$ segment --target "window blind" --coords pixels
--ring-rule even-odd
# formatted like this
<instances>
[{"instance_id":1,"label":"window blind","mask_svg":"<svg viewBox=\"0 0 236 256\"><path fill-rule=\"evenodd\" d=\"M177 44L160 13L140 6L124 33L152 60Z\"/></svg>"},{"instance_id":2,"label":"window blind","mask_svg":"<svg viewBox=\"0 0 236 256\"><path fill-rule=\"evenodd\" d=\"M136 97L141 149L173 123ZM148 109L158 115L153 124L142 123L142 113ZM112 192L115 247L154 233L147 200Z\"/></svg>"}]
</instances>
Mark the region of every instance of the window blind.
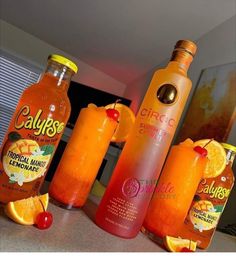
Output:
<instances>
[{"instance_id":1,"label":"window blind","mask_svg":"<svg viewBox=\"0 0 236 256\"><path fill-rule=\"evenodd\" d=\"M9 125L9 123L17 105L19 99L24 89L29 86L29 85L38 81L40 74L40 70L35 71L35 67L30 68L29 66L25 67L23 64L8 58L2 54L0 56L0 147L2 142Z\"/></svg>"}]
</instances>

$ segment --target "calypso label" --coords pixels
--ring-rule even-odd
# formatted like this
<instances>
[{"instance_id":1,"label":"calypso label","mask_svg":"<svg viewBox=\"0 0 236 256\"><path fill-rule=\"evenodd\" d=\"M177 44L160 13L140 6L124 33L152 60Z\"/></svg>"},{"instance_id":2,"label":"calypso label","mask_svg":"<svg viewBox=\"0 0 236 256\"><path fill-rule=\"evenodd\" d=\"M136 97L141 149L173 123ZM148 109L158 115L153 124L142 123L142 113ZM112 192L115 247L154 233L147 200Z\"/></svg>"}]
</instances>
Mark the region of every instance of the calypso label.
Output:
<instances>
[{"instance_id":1,"label":"calypso label","mask_svg":"<svg viewBox=\"0 0 236 256\"><path fill-rule=\"evenodd\" d=\"M19 141L13 142L6 152L3 156L3 161L2 159L4 169L9 178L9 183L18 183L19 186L22 186L24 182L29 182L34 180L44 175L47 169L47 167L50 161L51 155L54 150L54 145L47 145L40 147L36 141L25 139L20 139Z\"/></svg>"},{"instance_id":2,"label":"calypso label","mask_svg":"<svg viewBox=\"0 0 236 256\"><path fill-rule=\"evenodd\" d=\"M200 200L196 201L191 208L189 212L189 216L190 220L194 226L194 229L200 232L210 230L216 227L220 217L223 211L225 203L230 193L230 189L224 187L217 184L216 180L207 179L203 179L200 183L198 188L196 197L200 198Z\"/></svg>"},{"instance_id":3,"label":"calypso label","mask_svg":"<svg viewBox=\"0 0 236 256\"><path fill-rule=\"evenodd\" d=\"M210 198L217 198L223 200L221 199L228 198L228 197L230 193L230 189L225 188L221 186L215 186L215 180L214 180L209 184L208 184L206 179L203 179L200 183L200 187L197 192L199 194L201 193L208 194Z\"/></svg>"},{"instance_id":4,"label":"calypso label","mask_svg":"<svg viewBox=\"0 0 236 256\"><path fill-rule=\"evenodd\" d=\"M18 131L11 131L8 135L8 139L4 143L1 154L1 159L3 166L5 172L9 178L9 183L16 183L20 186L22 186L24 182L30 182L44 175L47 169L55 149L54 143L59 139L54 136L63 132L64 127L64 123L50 118L42 119L43 110L39 109L35 115L31 115L30 106L24 105L20 109L16 115L13 126ZM25 135L28 139L23 137L26 129L29 133ZM37 141L39 137L36 136L40 136L40 145L39 145ZM34 135L31 139L31 134Z\"/></svg>"},{"instance_id":5,"label":"calypso label","mask_svg":"<svg viewBox=\"0 0 236 256\"><path fill-rule=\"evenodd\" d=\"M194 228L200 232L202 232L206 230L210 230L216 227L217 224L221 214L223 210L223 206L221 205L213 207L215 206L210 201L206 200L200 200L195 203L192 207L189 212L189 216Z\"/></svg>"},{"instance_id":6,"label":"calypso label","mask_svg":"<svg viewBox=\"0 0 236 256\"><path fill-rule=\"evenodd\" d=\"M26 105L24 105L19 111L16 116L14 125L17 130L19 130L23 128L26 129L30 130L34 129L34 135L38 136L41 135L45 135L51 138L58 134L62 132L64 128L64 123L53 119L48 117L47 119L40 119L43 112L43 110L39 109L35 116L30 115L30 107Z\"/></svg>"}]
</instances>

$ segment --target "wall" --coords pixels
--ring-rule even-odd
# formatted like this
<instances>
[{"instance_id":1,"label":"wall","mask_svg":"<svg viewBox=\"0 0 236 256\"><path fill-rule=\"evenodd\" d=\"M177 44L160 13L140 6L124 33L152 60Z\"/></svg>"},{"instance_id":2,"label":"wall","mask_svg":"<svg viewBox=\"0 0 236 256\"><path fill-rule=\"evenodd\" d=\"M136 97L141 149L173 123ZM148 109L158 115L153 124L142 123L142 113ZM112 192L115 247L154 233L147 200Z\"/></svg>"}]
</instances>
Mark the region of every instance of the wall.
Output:
<instances>
[{"instance_id":1,"label":"wall","mask_svg":"<svg viewBox=\"0 0 236 256\"><path fill-rule=\"evenodd\" d=\"M68 54L27 33L20 29L0 19L0 45L3 50L17 57L35 65L43 69L45 66L48 55L55 53L64 55L69 58L73 60L78 64L79 68L78 74L74 76L73 80L89 86L93 87L115 94L122 97L126 88L126 85L116 80L102 72L92 67L80 60L74 58Z\"/></svg>"},{"instance_id":2,"label":"wall","mask_svg":"<svg viewBox=\"0 0 236 256\"><path fill-rule=\"evenodd\" d=\"M218 26L200 38L197 42L198 50L193 62L190 68L189 72L189 76L192 81L193 85L189 99L187 104L186 109L190 101L195 88L202 69L222 64L229 63L236 61L236 16L233 17ZM124 96L133 99L132 108L137 111L149 84L154 71L160 68L165 66L168 60L161 61L160 59L160 63L154 68L147 73L128 84ZM158 55L157 58L158 61Z\"/></svg>"},{"instance_id":3,"label":"wall","mask_svg":"<svg viewBox=\"0 0 236 256\"><path fill-rule=\"evenodd\" d=\"M197 84L198 80L200 76L201 70L206 68L229 63L236 62L236 15L231 18L220 25L205 35L200 38L197 42L198 47L198 51L190 68L189 73L189 77L191 78L193 85L188 102L187 101L186 107L183 113L176 135L181 127L183 120ZM229 142L236 144L236 141L231 141Z\"/></svg>"}]
</instances>

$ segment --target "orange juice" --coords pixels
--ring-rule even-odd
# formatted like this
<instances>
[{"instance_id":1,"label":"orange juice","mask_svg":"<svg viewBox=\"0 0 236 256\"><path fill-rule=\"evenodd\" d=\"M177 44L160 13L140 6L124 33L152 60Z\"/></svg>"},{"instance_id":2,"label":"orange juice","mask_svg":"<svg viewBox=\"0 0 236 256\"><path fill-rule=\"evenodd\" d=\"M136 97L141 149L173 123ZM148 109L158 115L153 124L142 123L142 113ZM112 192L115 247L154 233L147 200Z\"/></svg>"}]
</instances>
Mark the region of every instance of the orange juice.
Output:
<instances>
[{"instance_id":1,"label":"orange juice","mask_svg":"<svg viewBox=\"0 0 236 256\"><path fill-rule=\"evenodd\" d=\"M202 177L204 168L205 168L208 159L196 152L192 146L188 146L184 143L173 147L172 148L166 162L149 206L143 225L147 232L155 235L158 237L171 236L175 236L179 228L184 221L199 183ZM168 190L163 191L163 187L168 187Z\"/></svg>"},{"instance_id":2,"label":"orange juice","mask_svg":"<svg viewBox=\"0 0 236 256\"><path fill-rule=\"evenodd\" d=\"M82 109L76 122L71 138L70 138L57 169L50 186L49 191L50 196L57 200L68 208L75 207L80 207L84 205L92 185L96 177L98 171L109 145L111 139L117 125L117 122L108 116L105 108L101 107L97 107L90 103L87 108Z\"/></svg>"},{"instance_id":3,"label":"orange juice","mask_svg":"<svg viewBox=\"0 0 236 256\"><path fill-rule=\"evenodd\" d=\"M69 60L59 55L51 55L48 60L48 65L46 70L37 84L33 84L24 91L20 99L4 140L1 150L0 171L0 202L5 203L29 197L38 194L41 185L43 181L62 134L65 126L69 117L71 108L67 92L72 75L77 72L77 68L75 64Z\"/></svg>"}]
</instances>

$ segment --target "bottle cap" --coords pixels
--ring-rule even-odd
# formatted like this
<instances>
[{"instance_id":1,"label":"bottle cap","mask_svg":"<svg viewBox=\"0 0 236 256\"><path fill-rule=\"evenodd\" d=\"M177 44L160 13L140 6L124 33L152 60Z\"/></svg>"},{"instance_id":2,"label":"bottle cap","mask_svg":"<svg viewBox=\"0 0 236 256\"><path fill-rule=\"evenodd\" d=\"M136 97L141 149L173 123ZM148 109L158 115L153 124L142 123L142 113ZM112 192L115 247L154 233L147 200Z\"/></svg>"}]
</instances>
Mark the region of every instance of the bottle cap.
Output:
<instances>
[{"instance_id":1,"label":"bottle cap","mask_svg":"<svg viewBox=\"0 0 236 256\"><path fill-rule=\"evenodd\" d=\"M177 42L175 46L175 50L183 50L187 52L193 56L193 58L196 52L197 48L197 47L195 43L189 40L181 40L177 41Z\"/></svg>"},{"instance_id":2,"label":"bottle cap","mask_svg":"<svg viewBox=\"0 0 236 256\"><path fill-rule=\"evenodd\" d=\"M234 152L236 152L236 147L230 144L225 143L221 143L222 146L226 149L230 150Z\"/></svg>"},{"instance_id":3,"label":"bottle cap","mask_svg":"<svg viewBox=\"0 0 236 256\"><path fill-rule=\"evenodd\" d=\"M78 69L77 65L75 63L68 59L60 55L52 54L54 55L50 55L48 58L48 60L51 60L59 63L64 65L69 68L73 71L75 72L73 73L77 73Z\"/></svg>"}]
</instances>

